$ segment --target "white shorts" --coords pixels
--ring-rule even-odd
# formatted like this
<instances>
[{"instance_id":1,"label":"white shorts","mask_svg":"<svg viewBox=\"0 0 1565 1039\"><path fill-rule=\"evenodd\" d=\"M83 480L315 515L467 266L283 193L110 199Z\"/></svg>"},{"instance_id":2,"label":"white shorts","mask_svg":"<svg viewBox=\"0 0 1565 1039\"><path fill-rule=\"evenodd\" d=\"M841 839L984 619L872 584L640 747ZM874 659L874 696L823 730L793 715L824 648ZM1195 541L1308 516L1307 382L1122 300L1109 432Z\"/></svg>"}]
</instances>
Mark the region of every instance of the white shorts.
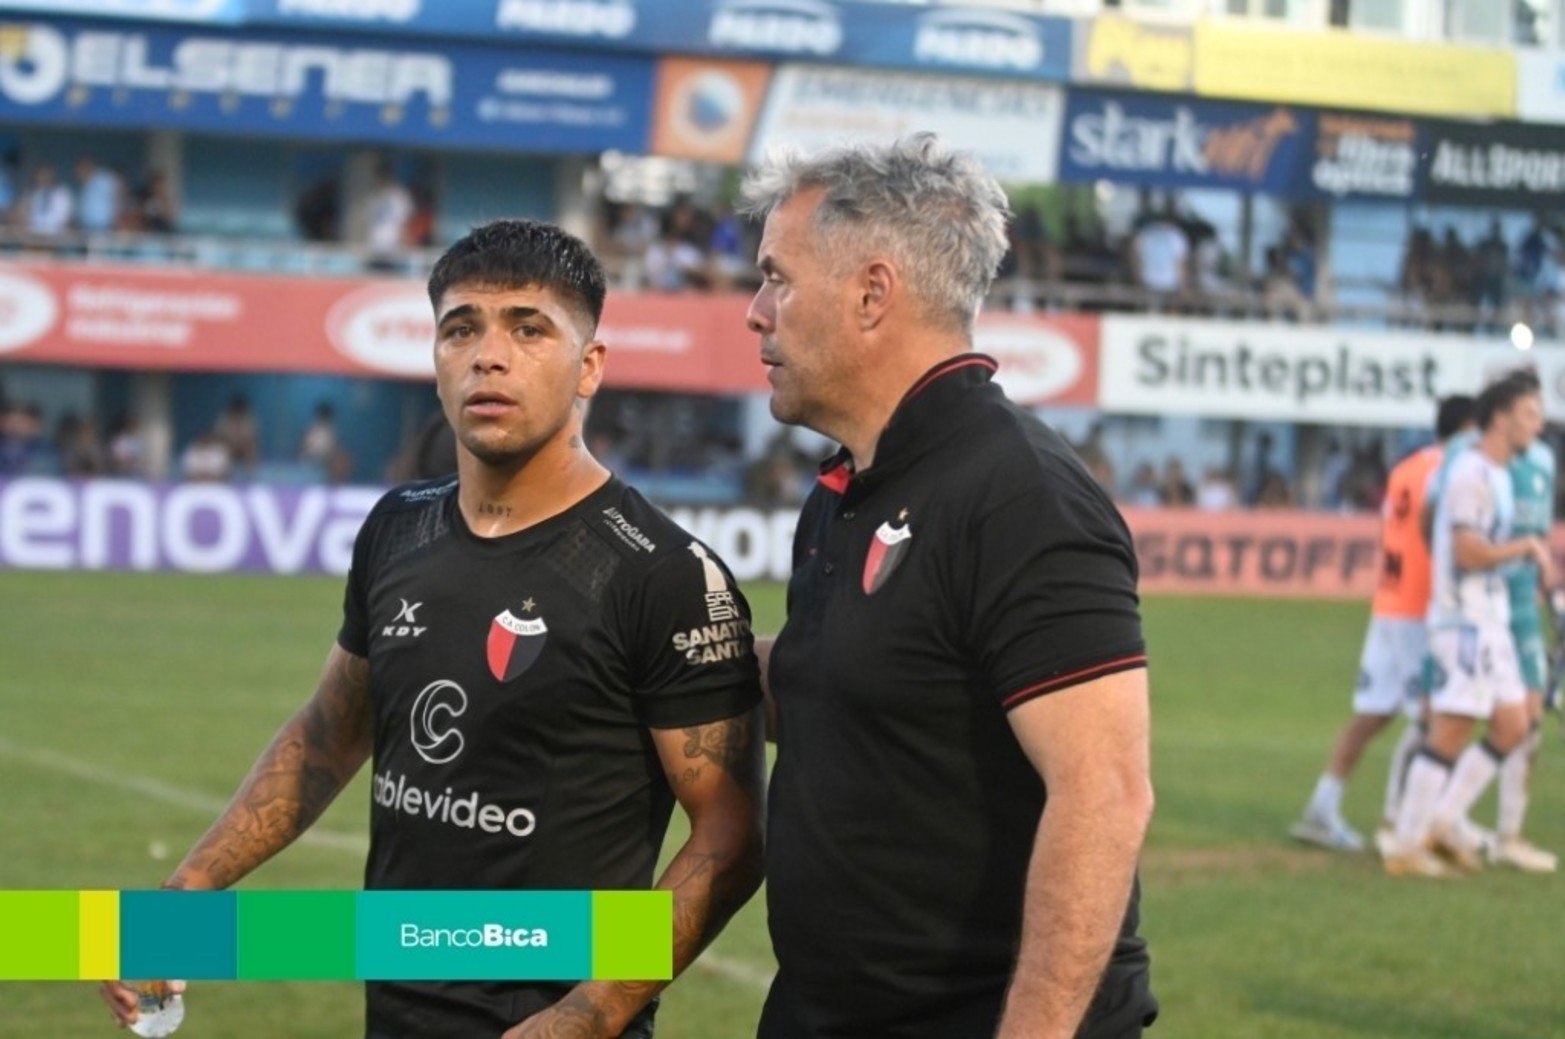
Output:
<instances>
[{"instance_id":1,"label":"white shorts","mask_svg":"<svg viewBox=\"0 0 1565 1039\"><path fill-rule=\"evenodd\" d=\"M1429 639L1433 665L1431 707L1435 712L1481 719L1488 719L1497 707L1525 703L1526 692L1514 641L1508 624L1495 625L1442 627L1431 631Z\"/></svg>"},{"instance_id":2,"label":"white shorts","mask_svg":"<svg viewBox=\"0 0 1565 1039\"><path fill-rule=\"evenodd\" d=\"M1356 714L1390 716L1401 710L1413 717L1417 716L1424 691L1424 669L1428 646L1427 628L1422 620L1376 616L1372 616L1364 644L1356 688L1353 697L1353 709Z\"/></svg>"}]
</instances>

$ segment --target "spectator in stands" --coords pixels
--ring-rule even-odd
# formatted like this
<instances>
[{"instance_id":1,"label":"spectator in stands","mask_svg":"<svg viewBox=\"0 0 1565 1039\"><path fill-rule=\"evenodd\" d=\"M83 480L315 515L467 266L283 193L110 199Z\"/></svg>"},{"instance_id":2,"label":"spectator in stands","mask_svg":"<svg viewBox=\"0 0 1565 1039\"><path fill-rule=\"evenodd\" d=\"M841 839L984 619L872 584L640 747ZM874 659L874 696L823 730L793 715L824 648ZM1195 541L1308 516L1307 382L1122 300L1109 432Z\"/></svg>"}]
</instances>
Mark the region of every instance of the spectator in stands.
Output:
<instances>
[{"instance_id":1,"label":"spectator in stands","mask_svg":"<svg viewBox=\"0 0 1565 1039\"><path fill-rule=\"evenodd\" d=\"M1209 301L1219 303L1233 296L1237 290L1232 277L1232 264L1213 224L1198 218L1190 221L1187 231L1191 244L1193 273L1192 280L1195 291Z\"/></svg>"},{"instance_id":2,"label":"spectator in stands","mask_svg":"<svg viewBox=\"0 0 1565 1039\"><path fill-rule=\"evenodd\" d=\"M1238 494L1233 480L1227 472L1217 467L1210 467L1205 470L1196 492L1196 506L1203 511L1213 512L1234 510L1238 507Z\"/></svg>"},{"instance_id":3,"label":"spectator in stands","mask_svg":"<svg viewBox=\"0 0 1565 1039\"><path fill-rule=\"evenodd\" d=\"M13 402L0 417L0 473L15 475L32 471L35 462L47 447L43 434L43 422L41 410L36 403L19 404Z\"/></svg>"},{"instance_id":4,"label":"spectator in stands","mask_svg":"<svg viewBox=\"0 0 1565 1039\"><path fill-rule=\"evenodd\" d=\"M0 153L0 215L9 221L13 221L22 193L21 153L13 146Z\"/></svg>"},{"instance_id":5,"label":"spectator in stands","mask_svg":"<svg viewBox=\"0 0 1565 1039\"><path fill-rule=\"evenodd\" d=\"M1253 464L1245 474L1242 489L1242 502L1248 506L1255 505L1263 488L1273 475L1279 474L1272 457L1276 442L1271 433L1263 430L1256 436L1254 459Z\"/></svg>"},{"instance_id":6,"label":"spectator in stands","mask_svg":"<svg viewBox=\"0 0 1565 1039\"><path fill-rule=\"evenodd\" d=\"M1266 251L1266 268L1262 281L1262 300L1268 316L1293 321L1304 321L1310 315L1310 304L1297 280L1295 270L1287 263L1282 246L1271 246Z\"/></svg>"},{"instance_id":7,"label":"spectator in stands","mask_svg":"<svg viewBox=\"0 0 1565 1039\"><path fill-rule=\"evenodd\" d=\"M389 163L382 163L376 167L374 187L366 197L359 223L362 244L370 251L368 266L374 270L395 270L402 266L402 251L407 243L407 229L414 212L413 198L408 189L398 181L394 170Z\"/></svg>"},{"instance_id":8,"label":"spectator in stands","mask_svg":"<svg viewBox=\"0 0 1565 1039\"><path fill-rule=\"evenodd\" d=\"M243 471L253 470L260 460L260 442L258 424L247 397L242 394L235 394L211 430L218 440L226 447L227 453L233 467Z\"/></svg>"},{"instance_id":9,"label":"spectator in stands","mask_svg":"<svg viewBox=\"0 0 1565 1039\"><path fill-rule=\"evenodd\" d=\"M1399 281L1400 291L1414 324L1422 324L1427 317L1427 307L1433 301L1436 289L1438 259L1433 236L1427 228L1415 226L1411 231L1404 254Z\"/></svg>"},{"instance_id":10,"label":"spectator in stands","mask_svg":"<svg viewBox=\"0 0 1565 1039\"><path fill-rule=\"evenodd\" d=\"M1299 291L1307 301L1315 301L1318 296L1319 269L1315 234L1305 214L1301 212L1295 214L1289 230L1282 242L1283 259Z\"/></svg>"},{"instance_id":11,"label":"spectator in stands","mask_svg":"<svg viewBox=\"0 0 1565 1039\"><path fill-rule=\"evenodd\" d=\"M708 243L709 267L708 271L711 287L715 289L731 289L748 280L754 272L754 251L746 246L743 223L727 203L720 203L713 216L713 224Z\"/></svg>"},{"instance_id":12,"label":"spectator in stands","mask_svg":"<svg viewBox=\"0 0 1565 1039\"><path fill-rule=\"evenodd\" d=\"M1274 471L1268 475L1260 490L1255 503L1258 508L1271 509L1291 508L1293 504L1291 492L1286 480L1281 474Z\"/></svg>"},{"instance_id":13,"label":"spectator in stands","mask_svg":"<svg viewBox=\"0 0 1565 1039\"><path fill-rule=\"evenodd\" d=\"M1509 248L1504 238L1499 218L1493 218L1487 235L1478 244L1474 253L1472 303L1487 315L1497 318L1505 307L1510 266Z\"/></svg>"},{"instance_id":14,"label":"spectator in stands","mask_svg":"<svg viewBox=\"0 0 1565 1039\"><path fill-rule=\"evenodd\" d=\"M1179 219L1174 199L1170 197L1161 211L1146 221L1133 237L1130 254L1135 283L1154 296L1153 306L1174 296L1183 295L1188 288L1190 243Z\"/></svg>"},{"instance_id":15,"label":"spectator in stands","mask_svg":"<svg viewBox=\"0 0 1565 1039\"><path fill-rule=\"evenodd\" d=\"M21 229L30 235L45 238L57 238L63 236L70 227L73 209L72 197L68 188L59 182L54 166L43 164L34 171L31 188L24 198L20 207Z\"/></svg>"},{"instance_id":16,"label":"spectator in stands","mask_svg":"<svg viewBox=\"0 0 1565 1039\"><path fill-rule=\"evenodd\" d=\"M1014 258L1016 275L1027 280L1055 281L1060 276L1058 251L1051 240L1047 226L1036 204L1026 203L1019 208L1008 229L1011 248Z\"/></svg>"},{"instance_id":17,"label":"spectator in stands","mask_svg":"<svg viewBox=\"0 0 1565 1039\"><path fill-rule=\"evenodd\" d=\"M1334 511L1343 508L1345 483L1349 467L1349 456L1338 437L1330 437L1327 442L1321 470L1320 487L1322 507Z\"/></svg>"},{"instance_id":18,"label":"spectator in stands","mask_svg":"<svg viewBox=\"0 0 1565 1039\"><path fill-rule=\"evenodd\" d=\"M1519 245L1515 261L1516 291L1523 305L1525 318L1536 330L1550 330L1553 326L1553 305L1557 292L1559 266L1555 258L1557 236L1544 214L1538 213Z\"/></svg>"},{"instance_id":19,"label":"spectator in stands","mask_svg":"<svg viewBox=\"0 0 1565 1039\"><path fill-rule=\"evenodd\" d=\"M1161 489L1161 501L1164 506L1176 508L1191 507L1195 502L1195 492L1187 477L1182 462L1177 458L1171 457L1166 460Z\"/></svg>"},{"instance_id":20,"label":"spectator in stands","mask_svg":"<svg viewBox=\"0 0 1565 1039\"><path fill-rule=\"evenodd\" d=\"M336 429L334 407L330 402L322 401L316 407L313 419L302 436L299 452L300 461L316 466L329 483L338 484L346 481L351 471L351 459L345 450L341 447Z\"/></svg>"},{"instance_id":21,"label":"spectator in stands","mask_svg":"<svg viewBox=\"0 0 1565 1039\"><path fill-rule=\"evenodd\" d=\"M196 437L181 454L180 471L184 480L191 482L223 482L229 479L233 471L233 459L227 443L214 432L207 432Z\"/></svg>"},{"instance_id":22,"label":"spectator in stands","mask_svg":"<svg viewBox=\"0 0 1565 1039\"><path fill-rule=\"evenodd\" d=\"M707 281L705 272L706 258L693 238L697 232L694 221L693 211L686 207L677 207L664 215L658 237L647 249L643 264L648 287L655 291L674 292L705 285Z\"/></svg>"},{"instance_id":23,"label":"spectator in stands","mask_svg":"<svg viewBox=\"0 0 1565 1039\"><path fill-rule=\"evenodd\" d=\"M108 463L110 472L116 476L146 478L149 474L147 446L136 415L122 412L109 427L108 440Z\"/></svg>"},{"instance_id":24,"label":"spectator in stands","mask_svg":"<svg viewBox=\"0 0 1565 1039\"><path fill-rule=\"evenodd\" d=\"M160 234L169 234L175 231L177 223L177 212L168 184L167 176L161 171L154 170L148 172L143 183L136 191L133 204L126 213L126 229L143 233Z\"/></svg>"},{"instance_id":25,"label":"spectator in stands","mask_svg":"<svg viewBox=\"0 0 1565 1039\"><path fill-rule=\"evenodd\" d=\"M119 227L125 202L123 181L115 171L98 163L90 156L82 156L76 164L77 197L75 210L77 225L84 233L99 234L115 230Z\"/></svg>"},{"instance_id":26,"label":"spectator in stands","mask_svg":"<svg viewBox=\"0 0 1565 1039\"><path fill-rule=\"evenodd\" d=\"M1127 490L1126 503L1136 507L1156 507L1162 504L1162 487L1154 465L1149 461L1143 461L1137 467Z\"/></svg>"},{"instance_id":27,"label":"spectator in stands","mask_svg":"<svg viewBox=\"0 0 1565 1039\"><path fill-rule=\"evenodd\" d=\"M611 203L605 212L606 228L606 246L604 254L610 267L617 275L621 284L632 290L644 287L647 279L643 265L647 252L658 239L660 229L658 217L647 206L625 203Z\"/></svg>"},{"instance_id":28,"label":"spectator in stands","mask_svg":"<svg viewBox=\"0 0 1565 1039\"><path fill-rule=\"evenodd\" d=\"M1380 507L1384 496L1388 472L1383 453L1383 446L1379 440L1374 440L1355 449L1344 483L1344 503L1350 509L1360 511L1377 511Z\"/></svg>"},{"instance_id":29,"label":"spectator in stands","mask_svg":"<svg viewBox=\"0 0 1565 1039\"><path fill-rule=\"evenodd\" d=\"M84 419L74 413L67 413L60 421L56 433L56 446L63 475L71 477L84 477L102 475L107 471L107 459L96 424L89 419Z\"/></svg>"},{"instance_id":30,"label":"spectator in stands","mask_svg":"<svg viewBox=\"0 0 1565 1039\"><path fill-rule=\"evenodd\" d=\"M341 185L334 176L327 176L317 181L305 190L296 200L293 213L298 230L302 237L308 242L334 242L339 240L341 220Z\"/></svg>"},{"instance_id":31,"label":"spectator in stands","mask_svg":"<svg viewBox=\"0 0 1565 1039\"><path fill-rule=\"evenodd\" d=\"M411 190L413 211L405 230L405 240L408 245L418 248L428 248L435 245L438 220L436 200L434 189L426 182L419 182Z\"/></svg>"},{"instance_id":32,"label":"spectator in stands","mask_svg":"<svg viewBox=\"0 0 1565 1039\"><path fill-rule=\"evenodd\" d=\"M1473 274L1471 252L1461 239L1455 226L1447 226L1439 251L1436 272L1435 294L1437 303L1445 306L1466 304L1470 299Z\"/></svg>"}]
</instances>

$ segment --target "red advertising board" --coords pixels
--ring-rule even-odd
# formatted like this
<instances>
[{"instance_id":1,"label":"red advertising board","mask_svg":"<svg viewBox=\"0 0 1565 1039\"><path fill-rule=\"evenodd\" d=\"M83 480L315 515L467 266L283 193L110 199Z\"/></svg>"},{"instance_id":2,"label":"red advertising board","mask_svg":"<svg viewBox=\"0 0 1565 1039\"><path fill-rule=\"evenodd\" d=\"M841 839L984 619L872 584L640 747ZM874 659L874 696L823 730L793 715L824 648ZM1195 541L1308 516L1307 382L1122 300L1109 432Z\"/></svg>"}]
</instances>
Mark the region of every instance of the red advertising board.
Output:
<instances>
[{"instance_id":1,"label":"red advertising board","mask_svg":"<svg viewBox=\"0 0 1565 1039\"><path fill-rule=\"evenodd\" d=\"M418 379L432 378L433 319L424 286L413 280L313 278L37 263L0 265L0 360L143 370L304 372ZM748 296L611 292L599 333L609 347L607 383L618 387L716 393L766 391L757 338L745 325ZM1016 400L1089 404L1096 401L1098 322L1093 316L1041 317L1005 314L980 321L977 347L995 352L1002 364L1001 377Z\"/></svg>"}]
</instances>

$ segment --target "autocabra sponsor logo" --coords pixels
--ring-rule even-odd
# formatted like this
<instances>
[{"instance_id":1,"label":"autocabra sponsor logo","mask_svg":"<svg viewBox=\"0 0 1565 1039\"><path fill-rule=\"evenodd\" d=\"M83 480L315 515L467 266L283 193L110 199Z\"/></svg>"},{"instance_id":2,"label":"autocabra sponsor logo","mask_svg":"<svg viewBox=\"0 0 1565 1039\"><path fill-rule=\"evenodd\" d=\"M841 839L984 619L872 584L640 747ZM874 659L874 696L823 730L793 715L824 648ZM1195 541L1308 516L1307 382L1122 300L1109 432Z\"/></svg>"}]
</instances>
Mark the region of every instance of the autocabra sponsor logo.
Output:
<instances>
[{"instance_id":1,"label":"autocabra sponsor logo","mask_svg":"<svg viewBox=\"0 0 1565 1039\"><path fill-rule=\"evenodd\" d=\"M809 55L824 57L836 53L842 45L843 32L836 8L816 0L726 0L717 7L708 28L708 41L713 47Z\"/></svg>"},{"instance_id":2,"label":"autocabra sponsor logo","mask_svg":"<svg viewBox=\"0 0 1565 1039\"><path fill-rule=\"evenodd\" d=\"M1311 167L1311 182L1318 191L1331 196L1372 195L1411 199L1414 192L1417 161L1417 128L1409 120L1322 113L1319 118L1315 159Z\"/></svg>"},{"instance_id":3,"label":"autocabra sponsor logo","mask_svg":"<svg viewBox=\"0 0 1565 1039\"><path fill-rule=\"evenodd\" d=\"M71 91L92 89L161 91L193 95L232 95L288 102L312 95L329 102L403 106L423 97L432 108L447 109L453 98L454 66L439 53L366 47L337 47L313 42L296 44L195 34L181 35L168 47L166 34L100 29L63 30L38 22L0 27L0 95L14 104L28 106L52 103Z\"/></svg>"},{"instance_id":4,"label":"autocabra sponsor logo","mask_svg":"<svg viewBox=\"0 0 1565 1039\"><path fill-rule=\"evenodd\" d=\"M496 27L501 30L518 31L611 39L623 39L637 27L637 13L634 5L622 0L506 0L501 0L496 10Z\"/></svg>"},{"instance_id":5,"label":"autocabra sponsor logo","mask_svg":"<svg viewBox=\"0 0 1565 1039\"><path fill-rule=\"evenodd\" d=\"M641 531L639 527L631 523L617 508L610 507L602 511L607 525L622 541L650 554L656 551L656 544Z\"/></svg>"},{"instance_id":6,"label":"autocabra sponsor logo","mask_svg":"<svg viewBox=\"0 0 1565 1039\"><path fill-rule=\"evenodd\" d=\"M1022 18L1000 12L951 10L931 13L920 20L914 42L914 56L922 63L982 68L1007 71L1032 71L1041 66L1045 58L1045 48L1036 26Z\"/></svg>"}]
</instances>

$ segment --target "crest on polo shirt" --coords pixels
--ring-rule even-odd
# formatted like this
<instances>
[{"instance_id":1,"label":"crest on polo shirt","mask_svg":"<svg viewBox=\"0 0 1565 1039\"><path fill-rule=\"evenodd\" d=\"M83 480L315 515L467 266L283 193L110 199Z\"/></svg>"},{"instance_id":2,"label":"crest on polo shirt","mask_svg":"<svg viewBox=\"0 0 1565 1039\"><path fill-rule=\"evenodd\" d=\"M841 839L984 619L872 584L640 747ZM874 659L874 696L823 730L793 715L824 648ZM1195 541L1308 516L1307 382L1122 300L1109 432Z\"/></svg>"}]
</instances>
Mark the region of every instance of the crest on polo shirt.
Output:
<instances>
[{"instance_id":1,"label":"crest on polo shirt","mask_svg":"<svg viewBox=\"0 0 1565 1039\"><path fill-rule=\"evenodd\" d=\"M521 616L508 609L492 619L487 638L487 660L490 672L499 682L509 682L521 676L537 661L546 643L548 629L543 617L535 616L537 608L534 599L528 598L519 606Z\"/></svg>"},{"instance_id":2,"label":"crest on polo shirt","mask_svg":"<svg viewBox=\"0 0 1565 1039\"><path fill-rule=\"evenodd\" d=\"M881 588L907 555L913 535L908 519L908 510L904 508L899 513L895 520L884 522L876 531L870 545L862 578L862 586L866 595L873 594Z\"/></svg>"}]
</instances>

